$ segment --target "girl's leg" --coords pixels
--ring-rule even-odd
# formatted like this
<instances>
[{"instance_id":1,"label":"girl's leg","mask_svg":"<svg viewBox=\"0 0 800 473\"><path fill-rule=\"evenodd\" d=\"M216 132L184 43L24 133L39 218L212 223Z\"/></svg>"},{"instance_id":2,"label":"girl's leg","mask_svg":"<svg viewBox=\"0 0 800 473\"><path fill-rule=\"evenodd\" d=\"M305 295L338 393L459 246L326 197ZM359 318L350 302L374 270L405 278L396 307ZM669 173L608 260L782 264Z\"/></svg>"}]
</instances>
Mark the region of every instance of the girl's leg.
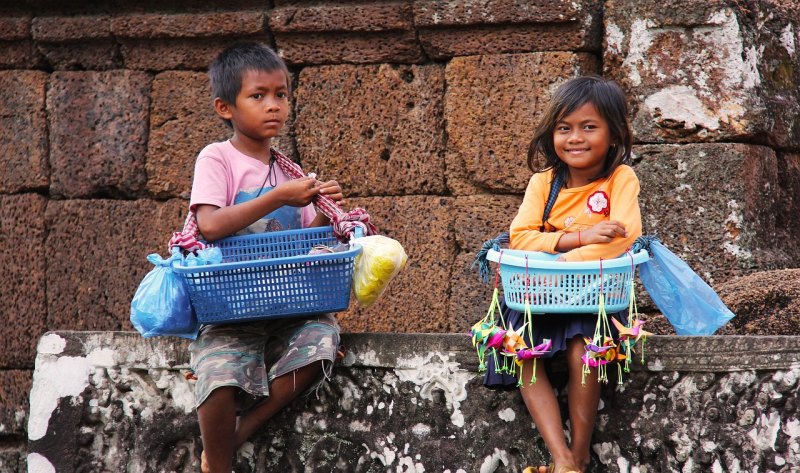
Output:
<instances>
[{"instance_id":1,"label":"girl's leg","mask_svg":"<svg viewBox=\"0 0 800 473\"><path fill-rule=\"evenodd\" d=\"M522 377L524 385L520 389L524 401L529 412L553 459L556 473L565 468L574 469L575 462L571 451L567 446L564 434L559 406L553 389L544 369L544 362L537 362L536 370L537 382L529 383L532 373L533 361L525 361L522 370Z\"/></svg>"},{"instance_id":2,"label":"girl's leg","mask_svg":"<svg viewBox=\"0 0 800 473\"><path fill-rule=\"evenodd\" d=\"M235 448L238 449L254 433L279 411L297 397L300 393L304 392L319 375L322 369L322 362L315 362L289 373L275 378L270 385L269 396L262 402L239 417L235 430Z\"/></svg>"},{"instance_id":3,"label":"girl's leg","mask_svg":"<svg viewBox=\"0 0 800 473\"><path fill-rule=\"evenodd\" d=\"M203 451L201 459L201 470L205 473L231 472L232 459L234 451L234 435L236 424L235 393L236 387L222 387L214 390L197 409L203 447Z\"/></svg>"},{"instance_id":4,"label":"girl's leg","mask_svg":"<svg viewBox=\"0 0 800 473\"><path fill-rule=\"evenodd\" d=\"M591 440L596 416L599 404L601 387L597 379L597 369L592 369L591 373L586 375L586 384L582 386L582 375L583 363L580 358L584 353L585 343L581 337L576 337L568 341L567 348L567 360L569 373L568 388L568 402L571 427L571 442L570 449L576 465L583 472L589 464Z\"/></svg>"}]
</instances>

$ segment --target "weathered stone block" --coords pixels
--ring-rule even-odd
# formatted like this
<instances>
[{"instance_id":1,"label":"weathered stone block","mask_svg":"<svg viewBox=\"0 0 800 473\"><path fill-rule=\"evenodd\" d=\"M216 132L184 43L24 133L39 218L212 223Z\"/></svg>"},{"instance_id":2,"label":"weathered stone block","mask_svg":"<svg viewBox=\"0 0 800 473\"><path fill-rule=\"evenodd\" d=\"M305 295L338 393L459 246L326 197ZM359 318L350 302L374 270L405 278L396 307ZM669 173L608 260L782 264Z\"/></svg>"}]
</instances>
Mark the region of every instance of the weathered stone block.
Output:
<instances>
[{"instance_id":1,"label":"weathered stone block","mask_svg":"<svg viewBox=\"0 0 800 473\"><path fill-rule=\"evenodd\" d=\"M481 248L484 241L496 237L499 233L507 231L522 201L522 196L473 195L455 198L454 219L455 239L458 247L462 252L456 258L451 269L451 287L449 303L449 316L453 322L449 331L453 333L466 333L473 324L485 315L489 305L494 282L493 272L487 285L480 281L478 267L470 267L476 254Z\"/></svg>"},{"instance_id":2,"label":"weathered stone block","mask_svg":"<svg viewBox=\"0 0 800 473\"><path fill-rule=\"evenodd\" d=\"M121 39L121 52L126 68L139 70L162 71L176 69L206 70L215 57L224 49L232 44L233 40L229 38L212 37L214 38L179 38L166 40L160 39ZM271 39L265 35L244 37L236 37L237 41L251 40L272 44Z\"/></svg>"},{"instance_id":3,"label":"weathered stone block","mask_svg":"<svg viewBox=\"0 0 800 473\"><path fill-rule=\"evenodd\" d=\"M455 199L455 221L454 226L455 238L460 250L473 254L481 248L484 241L496 237L499 233L508 231L512 220L516 215L522 202L522 195L483 195L462 196Z\"/></svg>"},{"instance_id":4,"label":"weathered stone block","mask_svg":"<svg viewBox=\"0 0 800 473\"><path fill-rule=\"evenodd\" d=\"M28 471L25 459L25 453L26 449L22 446L14 448L13 443L10 447L0 448L0 471L11 473L25 473Z\"/></svg>"},{"instance_id":5,"label":"weathered stone block","mask_svg":"<svg viewBox=\"0 0 800 473\"><path fill-rule=\"evenodd\" d=\"M118 45L114 40L80 41L58 43L37 43L37 50L43 55L50 67L59 70L107 70L120 68L122 63Z\"/></svg>"},{"instance_id":6,"label":"weathered stone block","mask_svg":"<svg viewBox=\"0 0 800 473\"><path fill-rule=\"evenodd\" d=\"M759 335L779 335L800 333L800 269L789 269L787 270L764 271L751 274L719 285L719 295L723 301L736 315L729 324L736 333Z\"/></svg>"},{"instance_id":7,"label":"weathered stone block","mask_svg":"<svg viewBox=\"0 0 800 473\"><path fill-rule=\"evenodd\" d=\"M62 42L93 39L106 39L112 37L110 16L106 15L60 16L38 16L32 20L32 38L38 42Z\"/></svg>"},{"instance_id":8,"label":"weathered stone block","mask_svg":"<svg viewBox=\"0 0 800 473\"><path fill-rule=\"evenodd\" d=\"M414 33L412 8L409 2L374 4L355 4L330 2L321 4L302 4L293 3L276 6L270 17L269 24L282 57L292 64L367 63L388 62L397 63L413 63L422 61L423 55Z\"/></svg>"},{"instance_id":9,"label":"weathered stone block","mask_svg":"<svg viewBox=\"0 0 800 473\"><path fill-rule=\"evenodd\" d=\"M19 40L26 39L31 37L31 15L7 16L3 15L0 19L0 40L5 41Z\"/></svg>"},{"instance_id":10,"label":"weathered stone block","mask_svg":"<svg viewBox=\"0 0 800 473\"><path fill-rule=\"evenodd\" d=\"M779 192L778 209L779 215L800 215L800 153L787 153L777 152L778 170L777 169ZM776 218L777 232L777 239L781 242L781 246L790 256L794 266L800 266L800 238L796 238L797 232L793 219L785 218Z\"/></svg>"},{"instance_id":11,"label":"weathered stone block","mask_svg":"<svg viewBox=\"0 0 800 473\"><path fill-rule=\"evenodd\" d=\"M700 275L713 285L733 276L744 274L760 269L778 268L798 265L784 249L784 244L776 238L777 221L782 212L777 206L779 193L776 156L772 150L761 146L738 144L693 144L689 145L648 145L633 147L637 162L635 169L641 183L640 201L645 232L658 234L666 246L683 259Z\"/></svg>"},{"instance_id":12,"label":"weathered stone block","mask_svg":"<svg viewBox=\"0 0 800 473\"><path fill-rule=\"evenodd\" d=\"M732 0L697 1L659 0L616 0L607 2L605 13L606 41L604 59L605 75L616 79L628 91L632 106L637 140L649 142L659 141L678 142L758 139L783 147L800 146L800 125L795 118L800 112L800 73L795 26L800 15L800 6L796 2L766 1L745 5Z\"/></svg>"},{"instance_id":13,"label":"weathered stone block","mask_svg":"<svg viewBox=\"0 0 800 473\"><path fill-rule=\"evenodd\" d=\"M594 13L600 4L597 0L578 2L567 0L557 0L545 2L533 2L522 0L503 0L488 2L469 0L457 2L452 2L445 0L419 0L414 2L414 24L419 27L444 27L448 26L523 23L560 23L573 22L581 20L586 21L587 10Z\"/></svg>"},{"instance_id":14,"label":"weathered stone block","mask_svg":"<svg viewBox=\"0 0 800 473\"><path fill-rule=\"evenodd\" d=\"M53 68L61 70L105 70L119 67L121 63L118 50L118 46L112 35L110 28L111 15L86 15L68 16L60 15L58 16L41 16L33 19L31 28L33 38L36 42L37 48Z\"/></svg>"},{"instance_id":15,"label":"weathered stone block","mask_svg":"<svg viewBox=\"0 0 800 473\"><path fill-rule=\"evenodd\" d=\"M145 164L147 125L151 79L146 73L128 71L107 72L58 72L53 74L47 97L47 108L50 119L51 192L69 197L79 197L95 195L135 195L143 189L146 181Z\"/></svg>"},{"instance_id":16,"label":"weathered stone block","mask_svg":"<svg viewBox=\"0 0 800 473\"><path fill-rule=\"evenodd\" d=\"M279 53L290 65L311 65L349 63L360 64L383 63L421 63L424 57L414 31L389 31L377 33L302 33L298 34L276 33L275 40Z\"/></svg>"},{"instance_id":17,"label":"weathered stone block","mask_svg":"<svg viewBox=\"0 0 800 473\"><path fill-rule=\"evenodd\" d=\"M455 58L448 64L445 74L447 85L445 100L445 114L448 139L446 157L447 183L451 193L459 195L480 193L484 190L519 193L524 192L531 174L526 164L528 147L536 125L553 90L567 78L594 72L597 66L593 56L586 54L560 53L531 53L494 55Z\"/></svg>"},{"instance_id":18,"label":"weathered stone block","mask_svg":"<svg viewBox=\"0 0 800 473\"><path fill-rule=\"evenodd\" d=\"M548 463L547 453L518 392L487 391L482 385L474 350L465 334L343 334L348 353L318 394L283 410L241 448L233 465L238 473L270 471L388 471L467 471L520 472L526 465ZM604 387L591 447L590 473L619 473L629 471L796 471L800 465L795 449L800 436L796 430L800 337L648 337L645 366L636 361L618 389L610 369L611 382ZM160 471L198 471L200 443L193 406L192 383L183 376L188 366L186 340L143 339L136 333L49 332L40 342L31 397L29 464L34 458L40 471ZM552 363L550 376L562 414L567 415L566 375L562 361ZM61 382L67 373L72 375L68 386Z\"/></svg>"},{"instance_id":19,"label":"weathered stone block","mask_svg":"<svg viewBox=\"0 0 800 473\"><path fill-rule=\"evenodd\" d=\"M3 269L3 284L0 284L0 298L4 301L0 308L4 342L0 347L0 368L30 368L35 354L35 340L45 332L47 315L46 296L46 280L47 262L42 253L45 242L45 224L44 219L46 200L37 194L21 194L0 197L0 246L5 250L0 253L0 265Z\"/></svg>"},{"instance_id":20,"label":"weathered stone block","mask_svg":"<svg viewBox=\"0 0 800 473\"><path fill-rule=\"evenodd\" d=\"M446 332L450 330L451 321L448 314L449 276L455 254L455 246L452 234L452 218L453 202L452 198L429 196L403 196L350 199L350 205L366 208L381 233L397 240L402 244L408 256L407 266L392 281L384 294L369 308L360 307L354 300L349 311L337 315L345 331L400 332Z\"/></svg>"},{"instance_id":21,"label":"weathered stone block","mask_svg":"<svg viewBox=\"0 0 800 473\"><path fill-rule=\"evenodd\" d=\"M444 74L441 66L393 66L387 65L359 66L341 65L302 69L295 97L297 114L295 128L298 152L305 170L314 170L324 179L337 179L348 195L441 194L445 192L442 99L444 91Z\"/></svg>"},{"instance_id":22,"label":"weathered stone block","mask_svg":"<svg viewBox=\"0 0 800 473\"><path fill-rule=\"evenodd\" d=\"M601 37L601 2L594 0L585 0L578 2L564 0L542 3L522 2L518 0L505 0L497 2L450 2L439 0L428 0L414 3L414 17L424 51L430 58L443 59L455 56L542 51L596 51L600 49Z\"/></svg>"},{"instance_id":23,"label":"weathered stone block","mask_svg":"<svg viewBox=\"0 0 800 473\"><path fill-rule=\"evenodd\" d=\"M26 437L29 406L29 394L31 387L33 374L32 370L0 370L0 438L12 436ZM38 340L42 334L37 334L33 340ZM13 469L5 470L0 471L17 471Z\"/></svg>"},{"instance_id":24,"label":"weathered stone block","mask_svg":"<svg viewBox=\"0 0 800 473\"><path fill-rule=\"evenodd\" d=\"M112 19L110 25L111 31L116 37L152 39L157 38L190 38L258 35L264 33L266 22L266 11L243 11L235 11L165 14L158 13L134 14L125 14Z\"/></svg>"},{"instance_id":25,"label":"weathered stone block","mask_svg":"<svg viewBox=\"0 0 800 473\"><path fill-rule=\"evenodd\" d=\"M0 147L3 151L3 158L0 162L0 192L10 193L39 188L48 187L49 170L47 156L48 149L45 107L45 94L48 77L47 73L32 71L0 71Z\"/></svg>"},{"instance_id":26,"label":"weathered stone block","mask_svg":"<svg viewBox=\"0 0 800 473\"><path fill-rule=\"evenodd\" d=\"M300 6L296 5L278 7L272 11L269 21L270 30L275 33L286 33L347 31L356 32L398 30L413 30L412 13L412 6L408 3L385 3L383 4L346 4L310 5Z\"/></svg>"},{"instance_id":27,"label":"weathered stone block","mask_svg":"<svg viewBox=\"0 0 800 473\"><path fill-rule=\"evenodd\" d=\"M0 68L9 69L24 69L36 67L41 64L41 58L30 40L19 40L17 41L0 41Z\"/></svg>"},{"instance_id":28,"label":"weathered stone block","mask_svg":"<svg viewBox=\"0 0 800 473\"><path fill-rule=\"evenodd\" d=\"M461 253L456 256L452 266L450 278L451 284L448 315L450 322L447 332L467 334L475 323L486 315L490 304L494 287L494 270L488 283L480 281L478 267L470 267L474 259L474 253ZM502 287L500 287L500 294L502 297Z\"/></svg>"},{"instance_id":29,"label":"weathered stone block","mask_svg":"<svg viewBox=\"0 0 800 473\"><path fill-rule=\"evenodd\" d=\"M155 76L152 87L152 107L150 117L150 129L147 160L148 191L159 197L176 196L189 199L191 189L195 160L199 152L209 143L226 139L233 133L216 114L212 109L207 75L202 73L170 71Z\"/></svg>"},{"instance_id":30,"label":"weathered stone block","mask_svg":"<svg viewBox=\"0 0 800 473\"><path fill-rule=\"evenodd\" d=\"M47 283L47 304L49 311L48 327L52 329L101 330L132 329L129 320L131 300L140 281L153 267L145 259L148 254L155 252L165 255L167 242L172 232L182 228L188 206L184 200L173 200L163 203L145 200L129 201L92 199L80 200L50 201L46 214L48 234L44 254L48 262Z\"/></svg>"}]
</instances>

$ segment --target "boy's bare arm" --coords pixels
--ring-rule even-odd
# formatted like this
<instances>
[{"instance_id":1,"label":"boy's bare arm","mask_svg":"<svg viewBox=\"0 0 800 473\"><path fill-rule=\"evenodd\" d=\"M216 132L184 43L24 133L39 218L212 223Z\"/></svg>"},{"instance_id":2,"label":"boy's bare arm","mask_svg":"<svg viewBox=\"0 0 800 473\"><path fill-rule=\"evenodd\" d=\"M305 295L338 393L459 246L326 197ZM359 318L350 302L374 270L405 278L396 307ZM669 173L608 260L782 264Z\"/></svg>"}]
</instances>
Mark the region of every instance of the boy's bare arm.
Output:
<instances>
[{"instance_id":1,"label":"boy's bare arm","mask_svg":"<svg viewBox=\"0 0 800 473\"><path fill-rule=\"evenodd\" d=\"M255 199L228 207L221 208L214 205L200 204L195 209L198 227L203 237L209 241L214 241L231 235L245 228L264 216L285 205L299 207L307 205L319 192L320 184L314 178L304 177L283 183L265 194Z\"/></svg>"}]
</instances>

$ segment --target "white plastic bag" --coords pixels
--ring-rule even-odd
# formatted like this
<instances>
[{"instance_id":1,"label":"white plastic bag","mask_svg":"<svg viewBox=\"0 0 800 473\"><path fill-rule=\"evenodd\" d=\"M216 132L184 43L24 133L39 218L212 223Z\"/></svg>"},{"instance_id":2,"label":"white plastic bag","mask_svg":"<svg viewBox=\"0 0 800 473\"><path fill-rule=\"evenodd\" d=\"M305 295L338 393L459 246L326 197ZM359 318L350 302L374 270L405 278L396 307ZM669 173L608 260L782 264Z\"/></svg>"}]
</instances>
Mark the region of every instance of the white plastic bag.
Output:
<instances>
[{"instance_id":1,"label":"white plastic bag","mask_svg":"<svg viewBox=\"0 0 800 473\"><path fill-rule=\"evenodd\" d=\"M355 257L353 279L353 288L357 301L366 308L373 304L384 291L390 282L406 264L407 256L401 244L395 240L382 235L373 235L352 240L352 242L362 247L362 252Z\"/></svg>"}]
</instances>

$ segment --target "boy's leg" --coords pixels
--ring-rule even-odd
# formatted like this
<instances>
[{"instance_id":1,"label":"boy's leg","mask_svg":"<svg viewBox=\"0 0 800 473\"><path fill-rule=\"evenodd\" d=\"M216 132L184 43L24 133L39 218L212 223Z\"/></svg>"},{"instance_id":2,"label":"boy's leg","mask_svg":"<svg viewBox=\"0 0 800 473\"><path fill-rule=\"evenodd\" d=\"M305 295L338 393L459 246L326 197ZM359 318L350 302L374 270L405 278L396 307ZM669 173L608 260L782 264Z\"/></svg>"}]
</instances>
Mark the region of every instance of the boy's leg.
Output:
<instances>
[{"instance_id":1,"label":"boy's leg","mask_svg":"<svg viewBox=\"0 0 800 473\"><path fill-rule=\"evenodd\" d=\"M520 389L523 399L530 414L552 457L556 467L555 472L563 468L570 467L575 464L572 454L566 443L559 406L551 384L544 369L544 363L537 361L536 368L537 382L529 383L533 365L532 361L526 361L522 369L522 377L524 384Z\"/></svg>"},{"instance_id":2,"label":"boy's leg","mask_svg":"<svg viewBox=\"0 0 800 473\"><path fill-rule=\"evenodd\" d=\"M322 360L302 367L294 371L275 378L270 385L268 397L263 401L239 417L235 432L235 448L237 449L255 432L279 411L307 389L319 376L322 369Z\"/></svg>"},{"instance_id":3,"label":"boy's leg","mask_svg":"<svg viewBox=\"0 0 800 473\"><path fill-rule=\"evenodd\" d=\"M585 343L579 336L568 341L567 352L567 360L569 372L568 389L568 401L571 430L571 442L570 449L580 471L584 471L588 465L590 457L590 447L596 415L599 405L601 387L597 379L597 369L592 369L591 373L586 375L586 384L582 386L582 374L583 364L581 357L584 353Z\"/></svg>"},{"instance_id":4,"label":"boy's leg","mask_svg":"<svg viewBox=\"0 0 800 473\"><path fill-rule=\"evenodd\" d=\"M234 435L236 424L235 387L222 387L214 390L197 409L203 447L203 461L201 466L204 473L215 473L219 472L230 473L232 469L232 460L234 452Z\"/></svg>"}]
</instances>

